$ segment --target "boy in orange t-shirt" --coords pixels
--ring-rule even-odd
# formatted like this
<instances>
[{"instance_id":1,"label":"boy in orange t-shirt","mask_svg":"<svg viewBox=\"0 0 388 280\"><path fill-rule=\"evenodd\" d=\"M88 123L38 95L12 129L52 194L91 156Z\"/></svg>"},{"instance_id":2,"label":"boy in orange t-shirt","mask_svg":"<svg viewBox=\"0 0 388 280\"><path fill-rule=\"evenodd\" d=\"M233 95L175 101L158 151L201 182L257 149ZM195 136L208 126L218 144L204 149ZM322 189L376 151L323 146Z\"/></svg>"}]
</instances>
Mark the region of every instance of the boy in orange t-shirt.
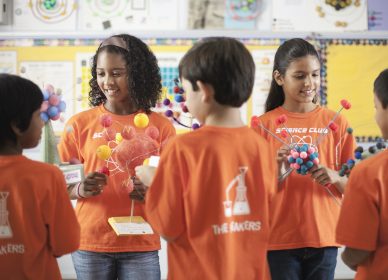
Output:
<instances>
[{"instance_id":1,"label":"boy in orange t-shirt","mask_svg":"<svg viewBox=\"0 0 388 280\"><path fill-rule=\"evenodd\" d=\"M336 237L338 242L346 246L342 256L344 263L357 272L355 280L384 280L388 278L388 164L388 149L358 164L351 172L345 192L344 200L338 224ZM388 139L388 69L385 69L377 78L374 83L374 100L376 111L375 118L384 139Z\"/></svg>"},{"instance_id":2,"label":"boy in orange t-shirt","mask_svg":"<svg viewBox=\"0 0 388 280\"><path fill-rule=\"evenodd\" d=\"M181 61L179 67L180 75L187 100L187 106L194 117L202 123L202 127L195 131L178 136L169 143L161 157L160 162L146 197L146 216L152 227L168 241L168 279L266 279L269 275L266 259L267 244L269 237L269 202L276 184L276 165L271 158L271 153L267 142L244 124L241 118L239 108L250 97L254 82L255 66L251 55L241 42L230 38L209 38L201 41L188 51ZM136 168L137 175L147 186L150 182L146 180L153 171L150 167L140 166Z\"/></svg>"},{"instance_id":3,"label":"boy in orange t-shirt","mask_svg":"<svg viewBox=\"0 0 388 280\"><path fill-rule=\"evenodd\" d=\"M9 280L36 279L59 280L61 277L56 258L76 250L79 246L80 228L67 194L65 180L60 170L55 166L31 160L22 155L23 149L33 148L38 145L41 135L43 124L40 114L40 108L43 101L43 94L37 85L30 81L14 75L0 74L0 143L0 278Z\"/></svg>"}]
</instances>

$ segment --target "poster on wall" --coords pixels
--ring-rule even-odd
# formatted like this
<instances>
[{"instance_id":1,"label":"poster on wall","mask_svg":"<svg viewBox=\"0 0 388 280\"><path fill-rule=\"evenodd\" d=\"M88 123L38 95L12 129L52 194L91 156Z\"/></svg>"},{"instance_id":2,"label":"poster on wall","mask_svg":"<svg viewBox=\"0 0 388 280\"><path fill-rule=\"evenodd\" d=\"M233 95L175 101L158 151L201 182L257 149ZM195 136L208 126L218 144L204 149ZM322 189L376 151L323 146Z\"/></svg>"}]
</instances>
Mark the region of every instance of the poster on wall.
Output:
<instances>
[{"instance_id":1,"label":"poster on wall","mask_svg":"<svg viewBox=\"0 0 388 280\"><path fill-rule=\"evenodd\" d=\"M13 0L13 30L20 30L48 31L71 30L76 30L76 17L78 6L78 0L72 0L46 1L40 0Z\"/></svg>"},{"instance_id":2,"label":"poster on wall","mask_svg":"<svg viewBox=\"0 0 388 280\"><path fill-rule=\"evenodd\" d=\"M14 74L18 73L16 71L17 59L17 55L16 51L0 51L0 73Z\"/></svg>"},{"instance_id":3,"label":"poster on wall","mask_svg":"<svg viewBox=\"0 0 388 280\"><path fill-rule=\"evenodd\" d=\"M253 58L255 62L256 68L255 80L253 92L251 99L252 99L252 115L256 115L259 116L263 114L265 110L264 106L268 95L272 78L273 63L276 49L270 49L266 50L255 50L251 51Z\"/></svg>"},{"instance_id":4,"label":"poster on wall","mask_svg":"<svg viewBox=\"0 0 388 280\"><path fill-rule=\"evenodd\" d=\"M73 69L73 62L56 61L46 62L33 61L33 62L22 61L20 64L19 71L20 76L31 80L43 89L47 83L52 85L55 89L60 91L62 98L60 99L66 103L66 110L61 114L61 118L57 121L52 122L53 128L55 133L62 133L65 123L74 113L74 98L73 94L74 90L73 76L74 78Z\"/></svg>"},{"instance_id":5,"label":"poster on wall","mask_svg":"<svg viewBox=\"0 0 388 280\"><path fill-rule=\"evenodd\" d=\"M367 5L366 0L343 1L339 0L334 1L316 0L274 0L272 9L273 13L273 31L310 31L331 32L354 31L364 31L368 29L367 12Z\"/></svg>"},{"instance_id":6,"label":"poster on wall","mask_svg":"<svg viewBox=\"0 0 388 280\"><path fill-rule=\"evenodd\" d=\"M369 30L373 30L388 31L388 1L384 0L368 0L368 26Z\"/></svg>"},{"instance_id":7,"label":"poster on wall","mask_svg":"<svg viewBox=\"0 0 388 280\"><path fill-rule=\"evenodd\" d=\"M270 0L252 0L248 1L234 0L225 0L225 7L224 28L229 29L243 29L266 30L271 30L271 25L272 13L271 9L272 5Z\"/></svg>"},{"instance_id":8,"label":"poster on wall","mask_svg":"<svg viewBox=\"0 0 388 280\"><path fill-rule=\"evenodd\" d=\"M92 77L91 72L91 61L95 53L76 53L76 57L75 59L76 63L75 67L76 75L76 82L75 89L76 95L75 99L76 99L74 111L76 113L89 109L89 102L88 98L90 90L89 82Z\"/></svg>"},{"instance_id":9,"label":"poster on wall","mask_svg":"<svg viewBox=\"0 0 388 280\"><path fill-rule=\"evenodd\" d=\"M79 18L79 29L84 30L143 30L173 30L177 29L179 5L178 0L166 0L162 1L156 0L113 0L109 1L97 0L90 0L88 1L80 1L79 8L79 13L83 16Z\"/></svg>"}]
</instances>

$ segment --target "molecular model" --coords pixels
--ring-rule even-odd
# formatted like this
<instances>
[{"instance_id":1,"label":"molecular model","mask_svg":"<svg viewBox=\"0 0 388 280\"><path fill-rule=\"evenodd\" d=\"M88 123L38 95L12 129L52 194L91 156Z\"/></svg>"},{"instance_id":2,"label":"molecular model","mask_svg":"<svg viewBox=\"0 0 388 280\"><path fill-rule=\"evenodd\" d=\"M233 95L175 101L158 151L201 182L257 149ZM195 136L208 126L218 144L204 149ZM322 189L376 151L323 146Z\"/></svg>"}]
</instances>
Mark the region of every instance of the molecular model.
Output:
<instances>
[{"instance_id":1,"label":"molecular model","mask_svg":"<svg viewBox=\"0 0 388 280\"><path fill-rule=\"evenodd\" d=\"M54 121L60 119L61 115L61 113L65 111L66 109L66 103L62 100L60 99L62 98L61 91L60 89L56 89L56 91L52 84L45 84L42 91L44 99L44 100L41 107L41 113L40 115L43 121L46 123L50 120Z\"/></svg>"},{"instance_id":2,"label":"molecular model","mask_svg":"<svg viewBox=\"0 0 388 280\"><path fill-rule=\"evenodd\" d=\"M364 147L360 146L357 147L354 152L354 158L349 159L347 162L341 165L341 169L339 170L339 174L341 177L345 176L349 176L350 173L354 166L360 161L373 156L382 151L386 149L386 145L382 139L379 139L376 144L373 144L369 146L370 147L364 149Z\"/></svg>"},{"instance_id":3,"label":"molecular model","mask_svg":"<svg viewBox=\"0 0 388 280\"><path fill-rule=\"evenodd\" d=\"M152 155L158 155L162 144L157 142L159 135L159 130L154 126L149 126L149 117L144 113L138 113L134 118L134 126L130 125L125 125L120 131L116 131L112 126L113 121L110 115L105 114L100 117L100 123L103 128L102 132L107 143L99 146L96 151L97 157L105 161L105 165L101 167L98 171L107 175L111 176L124 171L128 176L126 180L123 182L123 186L128 188L129 193L133 190L133 185L132 178L135 174L134 170L136 166L142 165L144 161ZM135 127L142 129L141 131L137 131Z\"/></svg>"},{"instance_id":4,"label":"molecular model","mask_svg":"<svg viewBox=\"0 0 388 280\"><path fill-rule=\"evenodd\" d=\"M174 105L170 98L169 97L165 97L162 103L167 109L164 113L166 117L170 118L176 123L186 128L192 129L194 130L199 128L201 126L197 123L192 123L191 127L189 126L180 121L172 109L173 105ZM178 78L174 78L174 83L175 85L173 89L174 94L173 98L174 102L180 104L181 109L183 113L189 113L189 111L187 107L184 102L185 102L184 91L180 83Z\"/></svg>"},{"instance_id":5,"label":"molecular model","mask_svg":"<svg viewBox=\"0 0 388 280\"><path fill-rule=\"evenodd\" d=\"M294 170L299 174L306 175L311 168L319 164L319 157L318 146L324 138L323 137L329 133L325 133L330 129L334 134L338 129L338 125L334 121L338 116L342 109L350 110L351 104L346 100L340 100L341 108L336 113L322 132L317 138L314 143L311 136L307 136L301 137L291 134L289 129L286 127L287 117L286 115L280 115L275 121L276 125L285 128L281 132L280 137L275 134L264 127L257 116L253 116L251 120L251 126L261 128L285 145L289 147L290 151L287 157L288 161L290 164L290 168L284 175L288 174Z\"/></svg>"}]
</instances>

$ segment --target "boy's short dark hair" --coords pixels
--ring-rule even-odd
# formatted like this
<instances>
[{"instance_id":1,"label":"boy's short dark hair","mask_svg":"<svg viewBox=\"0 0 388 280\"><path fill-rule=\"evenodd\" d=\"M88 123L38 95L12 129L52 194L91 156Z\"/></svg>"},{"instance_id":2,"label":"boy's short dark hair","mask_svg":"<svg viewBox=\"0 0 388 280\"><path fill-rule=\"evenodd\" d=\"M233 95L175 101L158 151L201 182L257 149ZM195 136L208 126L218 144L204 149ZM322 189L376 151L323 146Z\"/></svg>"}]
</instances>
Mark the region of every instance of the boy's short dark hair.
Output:
<instances>
[{"instance_id":1,"label":"boy's short dark hair","mask_svg":"<svg viewBox=\"0 0 388 280\"><path fill-rule=\"evenodd\" d=\"M16 143L16 136L11 126L12 123L16 125L21 131L27 130L31 121L33 113L41 107L43 100L43 95L41 89L36 84L29 80L15 75L5 74L0 74L0 145L8 142L12 142Z\"/></svg>"},{"instance_id":2,"label":"boy's short dark hair","mask_svg":"<svg viewBox=\"0 0 388 280\"><path fill-rule=\"evenodd\" d=\"M374 83L374 93L377 97L381 103L383 108L387 108L388 104L388 69L384 69L375 80Z\"/></svg>"},{"instance_id":3,"label":"boy's short dark hair","mask_svg":"<svg viewBox=\"0 0 388 280\"><path fill-rule=\"evenodd\" d=\"M200 81L213 87L215 92L215 100L220 104L235 107L240 107L243 103L247 101L251 94L253 89L255 73L255 65L252 56L246 47L236 39L223 37L214 37L204 39L195 44L185 55L180 62L179 67L179 75L190 82L194 90L198 90L197 81Z\"/></svg>"}]
</instances>

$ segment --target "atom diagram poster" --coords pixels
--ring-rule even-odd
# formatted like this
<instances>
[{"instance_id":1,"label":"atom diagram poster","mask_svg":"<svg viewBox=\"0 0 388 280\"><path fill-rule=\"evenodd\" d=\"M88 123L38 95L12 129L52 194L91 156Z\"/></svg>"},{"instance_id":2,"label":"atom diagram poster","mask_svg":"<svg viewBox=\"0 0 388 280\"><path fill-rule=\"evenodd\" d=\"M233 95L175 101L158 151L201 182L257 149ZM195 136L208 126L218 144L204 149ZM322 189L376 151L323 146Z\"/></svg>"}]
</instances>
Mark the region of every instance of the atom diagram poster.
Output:
<instances>
[{"instance_id":1,"label":"atom diagram poster","mask_svg":"<svg viewBox=\"0 0 388 280\"><path fill-rule=\"evenodd\" d=\"M78 1L74 0L15 0L13 3L13 24L14 30L23 30L46 31L72 30L76 30L76 23L77 25L76 17L78 6Z\"/></svg>"},{"instance_id":2,"label":"atom diagram poster","mask_svg":"<svg viewBox=\"0 0 388 280\"><path fill-rule=\"evenodd\" d=\"M166 0L162 1L154 0L86 0L80 2L80 9L79 28L82 30L121 30L130 29L143 30L147 29L158 30L174 30L177 28L178 12L178 0Z\"/></svg>"},{"instance_id":3,"label":"atom diagram poster","mask_svg":"<svg viewBox=\"0 0 388 280\"><path fill-rule=\"evenodd\" d=\"M363 31L368 30L367 13L367 5L366 0L332 0L328 1L324 0L273 0L273 31L305 31L312 32L316 31L321 32Z\"/></svg>"}]
</instances>

